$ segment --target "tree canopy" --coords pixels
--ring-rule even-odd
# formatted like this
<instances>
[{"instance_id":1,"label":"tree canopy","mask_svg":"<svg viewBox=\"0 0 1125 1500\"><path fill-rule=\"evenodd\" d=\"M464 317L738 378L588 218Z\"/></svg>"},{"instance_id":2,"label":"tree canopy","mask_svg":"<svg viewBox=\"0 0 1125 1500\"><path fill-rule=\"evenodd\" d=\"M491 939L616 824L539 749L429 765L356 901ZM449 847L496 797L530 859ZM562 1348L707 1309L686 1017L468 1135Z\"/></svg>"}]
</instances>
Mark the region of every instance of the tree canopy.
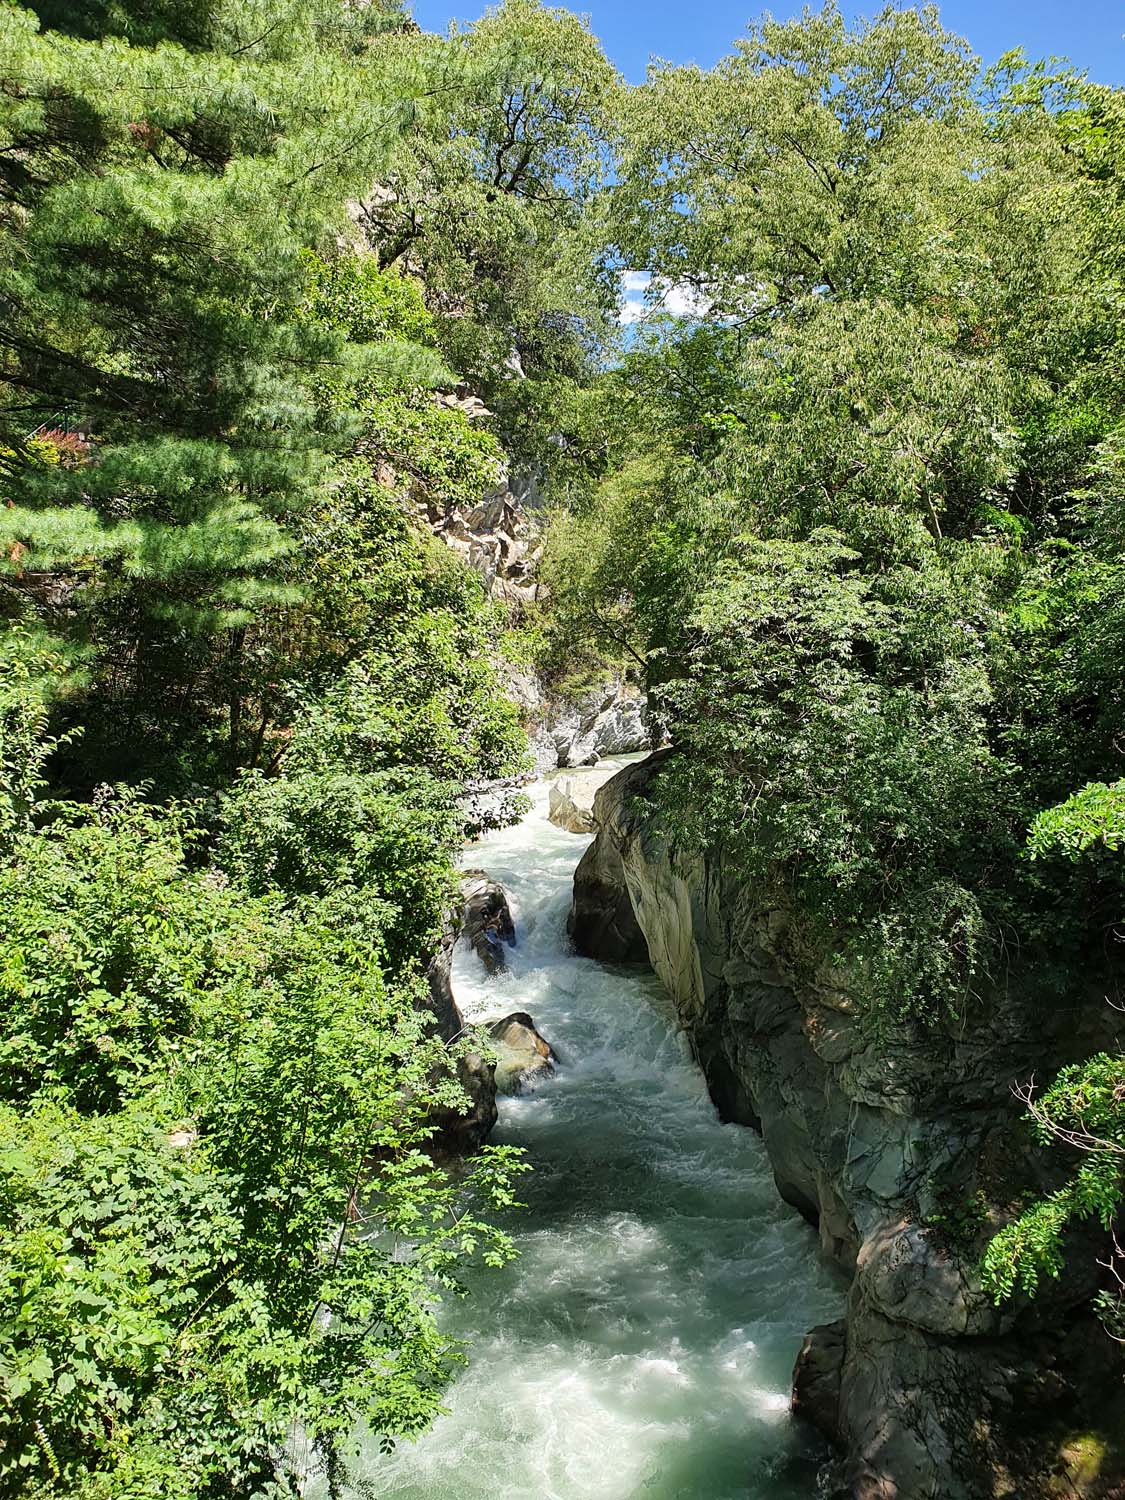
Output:
<instances>
[{"instance_id":1,"label":"tree canopy","mask_svg":"<svg viewBox=\"0 0 1125 1500\"><path fill-rule=\"evenodd\" d=\"M887 8L852 26L833 0L791 22L759 21L711 71L656 63L642 86L626 86L583 19L532 0L509 0L444 38L423 34L394 0L0 0L0 1388L0 1497L213 1500L294 1493L315 1460L339 1494L357 1422L389 1441L424 1429L459 1358L434 1312L474 1258L498 1266L511 1252L491 1213L512 1203L518 1160L488 1148L452 1175L439 1164L434 1133L465 1108L466 1043L446 1043L430 1012L424 973L449 908L467 784L521 773L524 735L497 673L504 650L555 676L629 664L674 743L652 795L687 847L724 851L766 901L794 909L792 969L827 951L876 1039L898 1028L964 1034L1016 974L1033 1024L1059 996L1119 996L1124 889L1120 685L1125 657L1125 402L1122 349L1125 110L1121 93L1013 52L987 73L931 7ZM1122 1192L1122 1059L1109 1045L1030 1098L1041 1138L1083 1155L1060 1189L1018 1214L987 1251L986 1284L1003 1299L1058 1272L1073 1219L1113 1220ZM502 608L421 517L471 506L513 474L551 507L538 605ZM646 290L643 317L619 322L622 280Z\"/></svg>"}]
</instances>

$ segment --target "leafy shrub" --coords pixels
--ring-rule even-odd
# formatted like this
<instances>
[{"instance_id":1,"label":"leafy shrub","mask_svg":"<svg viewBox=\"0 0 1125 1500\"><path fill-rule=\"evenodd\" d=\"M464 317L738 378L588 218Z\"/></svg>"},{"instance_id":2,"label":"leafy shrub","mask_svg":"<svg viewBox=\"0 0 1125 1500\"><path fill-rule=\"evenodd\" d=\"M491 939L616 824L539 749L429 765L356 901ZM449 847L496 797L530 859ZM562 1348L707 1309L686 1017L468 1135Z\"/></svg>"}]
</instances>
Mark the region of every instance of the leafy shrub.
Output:
<instances>
[{"instance_id":1,"label":"leafy shrub","mask_svg":"<svg viewBox=\"0 0 1125 1500\"><path fill-rule=\"evenodd\" d=\"M1090 783L1058 807L1046 810L1037 816L1030 829L1029 850L1032 858L1042 857L1049 853L1059 853L1072 860L1098 847L1112 853L1125 846L1125 787L1120 784Z\"/></svg>"},{"instance_id":2,"label":"leafy shrub","mask_svg":"<svg viewBox=\"0 0 1125 1500\"><path fill-rule=\"evenodd\" d=\"M346 334L349 339L362 344L397 338L419 345L435 345L436 326L426 307L420 282L398 271L381 269L372 256L348 251L329 259L306 250L302 256L308 280L304 308L307 317Z\"/></svg>"},{"instance_id":3,"label":"leafy shrub","mask_svg":"<svg viewBox=\"0 0 1125 1500\"><path fill-rule=\"evenodd\" d=\"M960 1012L988 964L987 925L971 883L980 831L994 827L1007 771L988 746L985 715L989 698L981 629L964 626L974 603L939 573L901 567L876 577L860 569L860 556L830 532L819 532L806 542L746 541L698 602L688 622L683 655L668 659L658 696L675 721L678 753L662 776L663 798L675 812L678 835L702 847L721 845L738 860L749 882L785 891L817 926L814 946L845 961L872 1018Z\"/></svg>"},{"instance_id":4,"label":"leafy shrub","mask_svg":"<svg viewBox=\"0 0 1125 1500\"><path fill-rule=\"evenodd\" d=\"M405 963L422 953L435 936L453 893L447 850L455 843L460 826L447 788L418 772L361 774L332 769L294 771L276 780L249 772L226 801L226 830L219 855L226 870L255 895L278 889L292 895L325 896L333 892L363 904L371 919L376 952L388 962Z\"/></svg>"},{"instance_id":5,"label":"leafy shrub","mask_svg":"<svg viewBox=\"0 0 1125 1500\"><path fill-rule=\"evenodd\" d=\"M109 795L90 807L58 807L42 832L21 834L0 893L5 1009L1 1041L7 1097L0 1114L0 1496L150 1497L264 1493L299 1481L304 1461L292 1435L300 1429L332 1463L358 1420L389 1436L417 1433L431 1419L459 1352L434 1324L434 1302L475 1254L496 1265L511 1253L507 1240L478 1218L474 1204L510 1202L511 1152L485 1151L456 1182L424 1154L434 1107L464 1105L451 1053L431 1027L420 968L412 958L449 875L443 845L422 822L413 831L424 892L393 890L402 907L424 902L425 920L361 884L369 845L358 835L353 869L326 857L298 889L255 891L204 866L189 818ZM389 830L378 868L395 870ZM291 804L309 790L284 788Z\"/></svg>"},{"instance_id":6,"label":"leafy shrub","mask_svg":"<svg viewBox=\"0 0 1125 1500\"><path fill-rule=\"evenodd\" d=\"M1035 1130L1043 1145L1062 1143L1083 1153L1083 1160L1068 1182L1055 1193L1033 1205L995 1236L983 1257L983 1283L998 1302L1012 1296L1017 1288L1033 1296L1044 1277L1058 1278L1064 1264L1064 1232L1072 1221L1094 1217L1108 1230L1122 1197L1125 1154L1125 1056L1101 1054L1063 1069L1052 1084L1033 1104Z\"/></svg>"},{"instance_id":7,"label":"leafy shrub","mask_svg":"<svg viewBox=\"0 0 1125 1500\"><path fill-rule=\"evenodd\" d=\"M361 401L359 409L364 425L364 444L387 457L395 467L420 483L426 491L454 505L471 506L496 485L502 473L502 453L495 435L468 419L462 411L428 400L420 401L398 393L376 394Z\"/></svg>"},{"instance_id":8,"label":"leafy shrub","mask_svg":"<svg viewBox=\"0 0 1125 1500\"><path fill-rule=\"evenodd\" d=\"M59 1090L81 1110L112 1110L167 1060L162 1056L190 1027L193 1002L213 980L214 953L208 917L216 916L217 894L197 878L181 878L191 826L178 814L159 814L127 794L104 793L93 807L63 806L40 834L18 839L10 860L0 867L0 982L6 1014L0 1049L4 1097L24 1102L40 1090Z\"/></svg>"},{"instance_id":9,"label":"leafy shrub","mask_svg":"<svg viewBox=\"0 0 1125 1500\"><path fill-rule=\"evenodd\" d=\"M422 613L399 630L392 649L371 649L353 662L296 726L287 764L311 769L341 764L367 773L411 765L448 784L478 777L499 777L517 769L525 744L514 705L498 692L494 667L484 651L488 640L483 630L445 610Z\"/></svg>"}]
</instances>

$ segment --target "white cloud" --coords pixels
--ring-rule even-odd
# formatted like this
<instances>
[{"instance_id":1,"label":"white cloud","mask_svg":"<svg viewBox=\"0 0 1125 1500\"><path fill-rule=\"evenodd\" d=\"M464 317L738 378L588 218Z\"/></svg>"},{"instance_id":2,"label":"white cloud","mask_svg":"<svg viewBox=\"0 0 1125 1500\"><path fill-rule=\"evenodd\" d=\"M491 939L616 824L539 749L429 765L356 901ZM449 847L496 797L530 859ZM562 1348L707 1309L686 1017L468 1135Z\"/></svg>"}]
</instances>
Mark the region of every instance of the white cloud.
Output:
<instances>
[{"instance_id":1,"label":"white cloud","mask_svg":"<svg viewBox=\"0 0 1125 1500\"><path fill-rule=\"evenodd\" d=\"M665 282L647 272L625 271L620 278L622 299L617 320L623 325L635 324L656 313L663 312L677 317L698 318L707 316L711 309L711 301L696 289L685 282Z\"/></svg>"},{"instance_id":2,"label":"white cloud","mask_svg":"<svg viewBox=\"0 0 1125 1500\"><path fill-rule=\"evenodd\" d=\"M664 310L675 316L700 318L707 316L711 309L711 301L696 289L684 283L675 283L668 286L663 295L661 304Z\"/></svg>"}]
</instances>

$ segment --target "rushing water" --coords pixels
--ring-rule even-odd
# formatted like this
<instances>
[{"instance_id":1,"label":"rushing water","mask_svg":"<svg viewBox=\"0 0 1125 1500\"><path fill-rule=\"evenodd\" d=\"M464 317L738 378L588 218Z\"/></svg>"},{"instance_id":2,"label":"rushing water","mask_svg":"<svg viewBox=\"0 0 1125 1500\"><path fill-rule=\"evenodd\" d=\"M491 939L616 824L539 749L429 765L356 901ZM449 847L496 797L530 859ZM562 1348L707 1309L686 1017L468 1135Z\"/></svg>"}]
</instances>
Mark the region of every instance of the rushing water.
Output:
<instances>
[{"instance_id":1,"label":"rushing water","mask_svg":"<svg viewBox=\"0 0 1125 1500\"><path fill-rule=\"evenodd\" d=\"M454 964L454 991L467 1019L492 1020L517 1009L529 1010L563 1062L557 1076L517 1099L503 1100L495 1140L524 1146L535 1168L520 1184L527 1208L510 1221L521 1253L513 1267L473 1277L473 1294L446 1307L442 1318L469 1346L472 1363L447 1394L449 1411L426 1436L385 1459L372 1452L359 1468L376 1495L416 1500L811 1500L822 1455L814 1439L791 1421L787 1411L790 1370L804 1329L839 1314L840 1285L820 1260L813 1231L778 1199L761 1142L749 1129L720 1124L656 980L574 956L564 933L574 869L589 839L558 830L546 820L546 785L538 786L532 812L520 825L485 838L466 852L465 864L485 869L508 890L519 936L509 974L487 979L474 953L459 945Z\"/></svg>"}]
</instances>

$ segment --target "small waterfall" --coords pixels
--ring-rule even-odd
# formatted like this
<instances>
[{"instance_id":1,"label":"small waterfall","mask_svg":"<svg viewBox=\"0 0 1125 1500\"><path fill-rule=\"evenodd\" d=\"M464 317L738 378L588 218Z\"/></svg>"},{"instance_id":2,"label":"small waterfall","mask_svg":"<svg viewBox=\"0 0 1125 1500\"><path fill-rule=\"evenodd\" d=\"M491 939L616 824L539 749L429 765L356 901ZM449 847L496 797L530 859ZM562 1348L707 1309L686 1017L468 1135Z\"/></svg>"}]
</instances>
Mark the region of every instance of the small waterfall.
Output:
<instances>
[{"instance_id":1,"label":"small waterfall","mask_svg":"<svg viewBox=\"0 0 1125 1500\"><path fill-rule=\"evenodd\" d=\"M763 1145L751 1130L720 1124L658 982L643 974L608 968L572 954L564 931L574 869L589 839L558 830L546 819L547 783L539 784L527 819L472 846L465 863L487 871L508 890L519 936L509 972L489 980L474 953L459 945L454 966L454 992L468 1020L490 1020L515 1010L528 1010L561 1058L559 1073L529 1094L503 1101L495 1139L525 1147L536 1170L520 1184L528 1208L511 1218L521 1258L504 1272L474 1274L471 1296L444 1307L445 1324L468 1343L471 1363L446 1396L449 1410L422 1439L383 1458L372 1445L357 1470L377 1495L405 1500L811 1500L824 1454L816 1439L791 1421L787 1410L791 1367L805 1329L839 1315L843 1297L839 1281L821 1261L813 1231L777 1197Z\"/></svg>"}]
</instances>

